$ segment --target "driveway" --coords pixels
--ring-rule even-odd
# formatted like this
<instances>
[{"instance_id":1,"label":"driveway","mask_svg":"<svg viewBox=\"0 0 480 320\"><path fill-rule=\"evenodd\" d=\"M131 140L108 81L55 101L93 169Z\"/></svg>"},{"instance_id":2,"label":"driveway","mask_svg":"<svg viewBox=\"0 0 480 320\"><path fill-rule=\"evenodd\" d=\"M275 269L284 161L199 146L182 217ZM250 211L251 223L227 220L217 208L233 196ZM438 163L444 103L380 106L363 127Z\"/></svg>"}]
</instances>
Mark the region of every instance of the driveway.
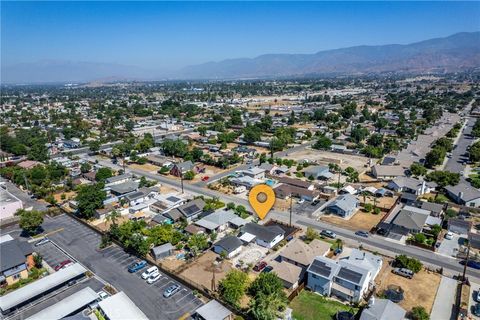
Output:
<instances>
[{"instance_id":1,"label":"driveway","mask_svg":"<svg viewBox=\"0 0 480 320\"><path fill-rule=\"evenodd\" d=\"M465 236L454 234L452 239L449 240L445 238L444 237L437 251L438 254L450 257L456 257L459 248L462 243L466 240Z\"/></svg>"},{"instance_id":2,"label":"driveway","mask_svg":"<svg viewBox=\"0 0 480 320\"><path fill-rule=\"evenodd\" d=\"M430 319L441 320L455 320L454 314L455 298L456 295L457 281L448 277L442 276L442 277L435 299L430 317Z\"/></svg>"},{"instance_id":3,"label":"driveway","mask_svg":"<svg viewBox=\"0 0 480 320\"><path fill-rule=\"evenodd\" d=\"M114 245L99 251L100 236L95 232L76 220L64 214L53 218L47 218L43 225L46 232L63 228L63 230L54 233L48 237L57 245L80 262L94 273L120 291L124 291L128 296L145 314L150 319L177 319L187 313L191 314L203 303L194 296L191 290L182 285L180 291L170 298L165 299L162 292L176 281L164 274L155 284L149 285L140 277L142 271L132 274L127 271L127 267L138 258L127 253L120 247ZM47 261L53 263L62 258L52 258L48 244L41 247Z\"/></svg>"}]
</instances>

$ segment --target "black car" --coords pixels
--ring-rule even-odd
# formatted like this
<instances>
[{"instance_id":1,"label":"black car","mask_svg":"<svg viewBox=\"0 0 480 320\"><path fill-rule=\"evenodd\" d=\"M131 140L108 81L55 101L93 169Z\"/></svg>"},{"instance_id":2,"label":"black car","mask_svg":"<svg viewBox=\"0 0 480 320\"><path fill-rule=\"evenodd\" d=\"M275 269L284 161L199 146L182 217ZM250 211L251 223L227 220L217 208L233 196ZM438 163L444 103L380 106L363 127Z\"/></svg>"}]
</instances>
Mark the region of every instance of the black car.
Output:
<instances>
[{"instance_id":1,"label":"black car","mask_svg":"<svg viewBox=\"0 0 480 320\"><path fill-rule=\"evenodd\" d=\"M480 262L471 260L468 260L467 266L472 268L475 269L480 269ZM465 265L465 260L464 260L460 262L460 264Z\"/></svg>"},{"instance_id":2,"label":"black car","mask_svg":"<svg viewBox=\"0 0 480 320\"><path fill-rule=\"evenodd\" d=\"M358 231L354 233L356 234L355 235L367 238L369 237L369 233L365 231Z\"/></svg>"}]
</instances>

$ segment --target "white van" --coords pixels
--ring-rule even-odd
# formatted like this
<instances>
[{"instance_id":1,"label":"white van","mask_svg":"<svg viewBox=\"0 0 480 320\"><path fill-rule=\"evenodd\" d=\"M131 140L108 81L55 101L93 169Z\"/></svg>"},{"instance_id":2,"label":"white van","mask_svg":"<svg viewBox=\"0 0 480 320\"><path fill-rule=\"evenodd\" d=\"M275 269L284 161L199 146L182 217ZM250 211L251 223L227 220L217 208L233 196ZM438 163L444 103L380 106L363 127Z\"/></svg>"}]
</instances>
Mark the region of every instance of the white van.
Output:
<instances>
[{"instance_id":1,"label":"white van","mask_svg":"<svg viewBox=\"0 0 480 320\"><path fill-rule=\"evenodd\" d=\"M159 271L157 266L153 266L149 268L144 272L143 272L141 276L143 278L141 279L146 279L152 275L154 273L158 273Z\"/></svg>"}]
</instances>

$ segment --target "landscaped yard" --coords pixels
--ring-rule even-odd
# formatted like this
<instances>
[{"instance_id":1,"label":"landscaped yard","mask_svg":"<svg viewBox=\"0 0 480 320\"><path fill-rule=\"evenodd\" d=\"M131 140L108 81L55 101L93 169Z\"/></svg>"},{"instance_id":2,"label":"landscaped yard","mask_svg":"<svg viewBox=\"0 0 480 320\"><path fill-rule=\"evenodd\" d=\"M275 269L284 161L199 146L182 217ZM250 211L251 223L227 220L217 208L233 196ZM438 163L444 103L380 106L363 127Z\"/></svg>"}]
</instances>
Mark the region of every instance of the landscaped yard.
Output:
<instances>
[{"instance_id":1,"label":"landscaped yard","mask_svg":"<svg viewBox=\"0 0 480 320\"><path fill-rule=\"evenodd\" d=\"M290 306L293 310L293 318L299 320L331 320L338 311L351 311L356 313L358 311L349 306L333 300L327 299L319 295L309 291L303 290L297 297L292 300Z\"/></svg>"}]
</instances>

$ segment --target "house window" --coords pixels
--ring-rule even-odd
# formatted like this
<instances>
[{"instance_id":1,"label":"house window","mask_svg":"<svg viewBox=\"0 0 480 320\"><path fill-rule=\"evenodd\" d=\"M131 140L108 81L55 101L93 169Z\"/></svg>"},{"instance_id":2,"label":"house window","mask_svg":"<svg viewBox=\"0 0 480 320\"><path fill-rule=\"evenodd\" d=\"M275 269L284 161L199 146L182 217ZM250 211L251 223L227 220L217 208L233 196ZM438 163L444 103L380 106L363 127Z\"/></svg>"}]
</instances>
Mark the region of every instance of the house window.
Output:
<instances>
[{"instance_id":1,"label":"house window","mask_svg":"<svg viewBox=\"0 0 480 320\"><path fill-rule=\"evenodd\" d=\"M475 207L475 202L470 202L469 205L471 207Z\"/></svg>"},{"instance_id":2,"label":"house window","mask_svg":"<svg viewBox=\"0 0 480 320\"><path fill-rule=\"evenodd\" d=\"M13 279L16 280L21 278L21 274L19 273L14 275L13 274Z\"/></svg>"}]
</instances>

